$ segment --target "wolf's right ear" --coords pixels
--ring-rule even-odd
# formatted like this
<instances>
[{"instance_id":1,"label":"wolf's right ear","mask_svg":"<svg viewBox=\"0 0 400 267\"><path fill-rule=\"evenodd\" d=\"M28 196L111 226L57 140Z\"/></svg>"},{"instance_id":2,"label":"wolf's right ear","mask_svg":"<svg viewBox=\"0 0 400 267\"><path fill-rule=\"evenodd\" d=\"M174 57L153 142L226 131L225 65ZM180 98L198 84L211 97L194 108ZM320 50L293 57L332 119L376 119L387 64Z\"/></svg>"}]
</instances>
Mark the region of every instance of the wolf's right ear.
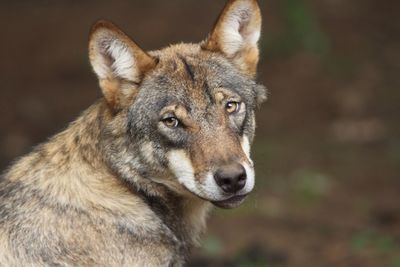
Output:
<instances>
[{"instance_id":1,"label":"wolf's right ear","mask_svg":"<svg viewBox=\"0 0 400 267\"><path fill-rule=\"evenodd\" d=\"M229 0L219 17L212 31L207 38L202 44L202 49L221 53L233 61L240 70L249 76L254 77L256 73L257 64L259 59L259 55L258 42L260 37L261 27L261 14L259 5L257 0Z\"/></svg>"},{"instance_id":2,"label":"wolf's right ear","mask_svg":"<svg viewBox=\"0 0 400 267\"><path fill-rule=\"evenodd\" d=\"M121 85L122 82L127 82L131 84L136 84L140 83L145 73L155 67L157 61L144 51L124 33L112 23L107 21L101 20L96 23L92 28L89 39L89 56L92 67L98 78L103 94L109 105L116 109L120 108L129 92L122 92Z\"/></svg>"}]
</instances>

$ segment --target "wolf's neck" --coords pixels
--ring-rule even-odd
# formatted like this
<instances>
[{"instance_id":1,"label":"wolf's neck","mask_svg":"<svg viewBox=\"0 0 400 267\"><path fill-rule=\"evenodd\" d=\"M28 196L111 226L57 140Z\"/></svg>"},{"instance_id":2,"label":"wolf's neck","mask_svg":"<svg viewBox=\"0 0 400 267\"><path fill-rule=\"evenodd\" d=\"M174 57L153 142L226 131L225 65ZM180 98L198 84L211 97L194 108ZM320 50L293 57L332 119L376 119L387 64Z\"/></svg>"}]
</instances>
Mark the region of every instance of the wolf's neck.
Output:
<instances>
[{"instance_id":1,"label":"wolf's neck","mask_svg":"<svg viewBox=\"0 0 400 267\"><path fill-rule=\"evenodd\" d=\"M176 195L171 192L169 194L165 194L162 196L152 196L141 194L140 196L148 206L175 235L180 241L180 250L179 254L186 255L190 254L190 251L193 246L199 245L200 238L206 229L206 220L211 208L211 204L194 196L190 197L185 197Z\"/></svg>"},{"instance_id":2,"label":"wolf's neck","mask_svg":"<svg viewBox=\"0 0 400 267\"><path fill-rule=\"evenodd\" d=\"M67 158L71 155L73 156L64 162L72 164L77 162L80 164L89 166L96 169L105 167L101 142L102 131L102 125L106 116L108 115L107 107L103 101L99 101L87 109L77 120L70 124L68 128L64 131L52 138L50 142L46 144L46 149L53 147L51 146L58 147L65 152L64 154Z\"/></svg>"},{"instance_id":3,"label":"wolf's neck","mask_svg":"<svg viewBox=\"0 0 400 267\"><path fill-rule=\"evenodd\" d=\"M6 178L26 184L36 191L41 192L46 199L51 202L73 206L77 208L88 209L88 205L93 205L97 202L105 203L108 196L114 195L119 196L124 195L128 190L124 187L122 182L114 176L104 163L100 143L102 118L105 114L104 102L99 101L84 112L75 122L71 123L67 129L60 133L54 136L47 142L36 147L33 152L22 158L14 165L6 175ZM104 195L104 198L98 197Z\"/></svg>"}]
</instances>

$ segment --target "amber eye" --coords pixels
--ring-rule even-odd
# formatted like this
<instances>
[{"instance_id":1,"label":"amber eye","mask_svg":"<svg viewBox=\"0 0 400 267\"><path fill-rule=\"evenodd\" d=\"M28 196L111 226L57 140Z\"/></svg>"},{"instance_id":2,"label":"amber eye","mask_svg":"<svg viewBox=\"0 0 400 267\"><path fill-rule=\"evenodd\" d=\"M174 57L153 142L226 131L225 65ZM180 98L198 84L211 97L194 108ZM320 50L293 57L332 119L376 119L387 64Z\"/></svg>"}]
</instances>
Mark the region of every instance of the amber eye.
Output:
<instances>
[{"instance_id":1,"label":"amber eye","mask_svg":"<svg viewBox=\"0 0 400 267\"><path fill-rule=\"evenodd\" d=\"M230 101L226 103L225 108L228 113L231 114L237 113L240 109L240 103L238 102L232 101Z\"/></svg>"},{"instance_id":2,"label":"amber eye","mask_svg":"<svg viewBox=\"0 0 400 267\"><path fill-rule=\"evenodd\" d=\"M178 119L175 117L171 117L173 116L165 118L162 121L166 126L170 128L174 128L178 127L180 123Z\"/></svg>"}]
</instances>

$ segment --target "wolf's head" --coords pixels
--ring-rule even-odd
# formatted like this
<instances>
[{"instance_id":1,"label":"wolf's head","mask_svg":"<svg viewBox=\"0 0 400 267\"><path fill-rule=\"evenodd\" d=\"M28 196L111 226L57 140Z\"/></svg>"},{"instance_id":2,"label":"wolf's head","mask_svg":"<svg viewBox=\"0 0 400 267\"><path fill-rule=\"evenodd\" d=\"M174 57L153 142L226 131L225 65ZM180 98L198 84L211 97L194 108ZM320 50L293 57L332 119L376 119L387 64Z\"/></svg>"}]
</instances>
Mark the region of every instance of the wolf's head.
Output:
<instances>
[{"instance_id":1,"label":"wolf's head","mask_svg":"<svg viewBox=\"0 0 400 267\"><path fill-rule=\"evenodd\" d=\"M257 105L265 99L265 88L254 81L259 54L257 44L260 36L261 20L259 7L256 0L229 0L214 28L205 41L198 44L180 44L147 53L115 26L109 22L101 21L95 24L91 32L89 46L91 64L99 79L104 98L111 112L106 128L107 142L103 143L105 155L112 169L133 185L145 180L163 185L178 194L196 196L209 201L220 207L230 208L239 205L254 187L254 171L250 153L255 128L254 111Z\"/></svg>"}]
</instances>

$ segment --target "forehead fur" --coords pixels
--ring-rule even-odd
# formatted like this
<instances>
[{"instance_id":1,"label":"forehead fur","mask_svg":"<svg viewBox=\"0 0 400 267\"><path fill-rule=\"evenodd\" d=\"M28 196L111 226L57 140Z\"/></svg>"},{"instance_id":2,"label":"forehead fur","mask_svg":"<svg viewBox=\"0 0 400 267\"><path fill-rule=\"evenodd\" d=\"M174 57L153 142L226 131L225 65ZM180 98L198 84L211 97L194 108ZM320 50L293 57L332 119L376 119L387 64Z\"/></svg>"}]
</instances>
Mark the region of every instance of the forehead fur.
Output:
<instances>
[{"instance_id":1,"label":"forehead fur","mask_svg":"<svg viewBox=\"0 0 400 267\"><path fill-rule=\"evenodd\" d=\"M191 44L179 44L149 53L158 60L155 68L146 74L138 89L135 99L129 108L128 126L132 136L139 138L157 138L158 133L157 124L160 119L160 113L164 107L177 104L184 107L190 116L205 127L214 127L220 110L215 101L215 94L218 89L222 88L239 96L245 105L249 115L253 114L252 110L255 108L258 95L257 91L259 87L252 79L242 73L227 59L221 54L204 50L199 45ZM244 133L248 128L252 131L250 126L249 117L245 118ZM252 133L246 133L251 137Z\"/></svg>"},{"instance_id":2,"label":"forehead fur","mask_svg":"<svg viewBox=\"0 0 400 267\"><path fill-rule=\"evenodd\" d=\"M148 90L147 85L151 84L153 88L157 90L160 95L165 93L172 97L197 100L200 98L208 97L216 88L225 88L241 96L246 103L252 107L254 106L254 99L256 95L256 82L242 73L227 59L221 54L204 50L198 44L178 44L167 47L161 50L150 52L153 57L157 58L158 63L155 69L147 75L142 84L142 90Z\"/></svg>"}]
</instances>

